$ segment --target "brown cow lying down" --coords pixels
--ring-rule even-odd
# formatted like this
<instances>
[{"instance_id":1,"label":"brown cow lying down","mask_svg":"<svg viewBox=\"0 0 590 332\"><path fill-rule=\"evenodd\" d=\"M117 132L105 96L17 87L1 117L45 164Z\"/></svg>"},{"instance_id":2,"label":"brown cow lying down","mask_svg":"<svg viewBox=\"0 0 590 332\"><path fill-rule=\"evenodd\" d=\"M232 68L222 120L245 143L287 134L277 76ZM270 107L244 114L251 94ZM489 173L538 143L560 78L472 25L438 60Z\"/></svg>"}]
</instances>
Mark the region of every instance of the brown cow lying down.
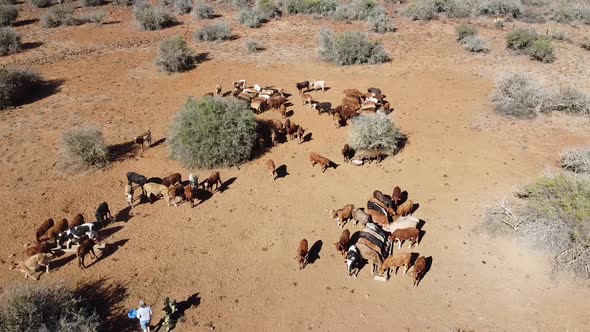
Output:
<instances>
[{"instance_id":1,"label":"brown cow lying down","mask_svg":"<svg viewBox=\"0 0 590 332\"><path fill-rule=\"evenodd\" d=\"M38 281L39 277L35 278L32 274L36 272L39 268L44 267L46 268L46 273L49 273L49 261L50 259L48 254L44 253L39 253L29 257L25 260L12 265L9 269L12 270L17 269L15 268L20 267L19 271L24 273L26 280L29 276Z\"/></svg>"}]
</instances>

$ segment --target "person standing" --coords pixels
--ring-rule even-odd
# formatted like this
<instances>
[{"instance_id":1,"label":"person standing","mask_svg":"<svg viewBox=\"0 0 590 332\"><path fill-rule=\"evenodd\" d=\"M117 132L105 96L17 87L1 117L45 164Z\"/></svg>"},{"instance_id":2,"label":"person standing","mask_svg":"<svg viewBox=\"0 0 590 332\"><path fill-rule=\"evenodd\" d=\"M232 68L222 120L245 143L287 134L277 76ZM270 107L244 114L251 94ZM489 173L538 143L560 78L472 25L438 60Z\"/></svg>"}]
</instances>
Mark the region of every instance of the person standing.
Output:
<instances>
[{"instance_id":1,"label":"person standing","mask_svg":"<svg viewBox=\"0 0 590 332\"><path fill-rule=\"evenodd\" d=\"M139 307L137 310L137 318L139 319L141 327L143 331L144 332L151 332L150 329L150 323L152 316L152 310L150 306L147 306L143 300L139 300Z\"/></svg>"}]
</instances>

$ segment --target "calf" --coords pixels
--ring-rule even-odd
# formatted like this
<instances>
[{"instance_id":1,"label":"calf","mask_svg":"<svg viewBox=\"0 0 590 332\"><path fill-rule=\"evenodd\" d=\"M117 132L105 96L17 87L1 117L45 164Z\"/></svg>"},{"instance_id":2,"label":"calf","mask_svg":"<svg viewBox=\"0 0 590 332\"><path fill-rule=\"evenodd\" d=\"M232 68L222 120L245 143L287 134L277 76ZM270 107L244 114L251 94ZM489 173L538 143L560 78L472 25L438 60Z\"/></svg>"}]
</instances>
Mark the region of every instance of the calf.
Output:
<instances>
[{"instance_id":1,"label":"calf","mask_svg":"<svg viewBox=\"0 0 590 332\"><path fill-rule=\"evenodd\" d=\"M174 173L162 179L162 185L169 187L172 185L174 185L182 182L181 175L180 173Z\"/></svg>"},{"instance_id":2,"label":"calf","mask_svg":"<svg viewBox=\"0 0 590 332\"><path fill-rule=\"evenodd\" d=\"M311 108L315 109L318 113L319 114L324 113L328 113L330 110L332 106L330 102L323 102L319 103L315 103L311 104Z\"/></svg>"},{"instance_id":3,"label":"calf","mask_svg":"<svg viewBox=\"0 0 590 332\"><path fill-rule=\"evenodd\" d=\"M330 160L316 153L312 152L310 152L310 156L309 158L312 165L312 167L316 165L314 164L318 164L321 166L323 174L327 169L329 167L331 167L336 168L336 164L334 163Z\"/></svg>"},{"instance_id":4,"label":"calf","mask_svg":"<svg viewBox=\"0 0 590 332\"><path fill-rule=\"evenodd\" d=\"M341 151L345 162L350 161L354 155L355 154L353 149L347 144L345 144Z\"/></svg>"},{"instance_id":5,"label":"calf","mask_svg":"<svg viewBox=\"0 0 590 332\"><path fill-rule=\"evenodd\" d=\"M275 164L273 160L272 159L268 159L266 163L266 167L268 171L272 181L275 181L276 175L277 175L276 170Z\"/></svg>"},{"instance_id":6,"label":"calf","mask_svg":"<svg viewBox=\"0 0 590 332\"><path fill-rule=\"evenodd\" d=\"M346 206L341 209L335 210L331 210L330 213L330 217L334 218L337 222L337 226L341 228L343 227L346 222L347 221L352 218L352 212L355 206L351 204L347 204Z\"/></svg>"},{"instance_id":7,"label":"calf","mask_svg":"<svg viewBox=\"0 0 590 332\"><path fill-rule=\"evenodd\" d=\"M215 89L215 95L220 96L221 96L222 92L222 88L220 84L216 84Z\"/></svg>"},{"instance_id":8,"label":"calf","mask_svg":"<svg viewBox=\"0 0 590 332\"><path fill-rule=\"evenodd\" d=\"M172 202L175 207L177 207L177 199L180 198L184 191L181 183L178 183L169 187L168 186L167 196L165 196L168 206L170 206L170 202Z\"/></svg>"},{"instance_id":9,"label":"calf","mask_svg":"<svg viewBox=\"0 0 590 332\"><path fill-rule=\"evenodd\" d=\"M50 228L54 226L54 220L51 218L49 218L40 225L37 229L35 233L36 242L39 243L40 243L40 239Z\"/></svg>"},{"instance_id":10,"label":"calf","mask_svg":"<svg viewBox=\"0 0 590 332\"><path fill-rule=\"evenodd\" d=\"M408 200L402 204L398 206L396 211L397 215L401 216L405 216L410 215L413 213L413 202L412 200Z\"/></svg>"},{"instance_id":11,"label":"calf","mask_svg":"<svg viewBox=\"0 0 590 332\"><path fill-rule=\"evenodd\" d=\"M414 280L413 287L417 287L424 275L426 271L426 259L424 256L420 256L415 262L414 264L414 268L413 272Z\"/></svg>"},{"instance_id":12,"label":"calf","mask_svg":"<svg viewBox=\"0 0 590 332\"><path fill-rule=\"evenodd\" d=\"M204 189L208 191L213 192L213 185L215 185L215 190L219 190L219 187L223 185L219 172L214 172L206 179L202 182L202 185Z\"/></svg>"},{"instance_id":13,"label":"calf","mask_svg":"<svg viewBox=\"0 0 590 332\"><path fill-rule=\"evenodd\" d=\"M362 226L363 226L367 224L371 219L370 215L365 212L364 210L355 208L354 210L353 208L353 215L352 219L355 223L355 225L358 225L359 221Z\"/></svg>"},{"instance_id":14,"label":"calf","mask_svg":"<svg viewBox=\"0 0 590 332\"><path fill-rule=\"evenodd\" d=\"M344 229L339 239L339 241L334 243L335 246L337 251L341 253L343 256L346 255L349 239L350 241L350 232L348 229Z\"/></svg>"},{"instance_id":15,"label":"calf","mask_svg":"<svg viewBox=\"0 0 590 332\"><path fill-rule=\"evenodd\" d=\"M46 273L49 273L49 263L50 259L48 254L44 253L39 253L29 257L25 260L12 265L9 269L12 270L17 269L15 268L20 267L19 271L23 272L26 280L29 276L36 280L39 280L39 277L35 278L32 274L36 272L39 268L44 267L46 268Z\"/></svg>"},{"instance_id":16,"label":"calf","mask_svg":"<svg viewBox=\"0 0 590 332\"><path fill-rule=\"evenodd\" d=\"M387 225L389 225L389 220L388 216L381 213L375 210L369 208L366 212L370 215L371 219L373 222L378 224L383 227Z\"/></svg>"},{"instance_id":17,"label":"calf","mask_svg":"<svg viewBox=\"0 0 590 332\"><path fill-rule=\"evenodd\" d=\"M106 202L102 202L98 207L95 214L96 220L100 225L104 226L106 221L110 220L112 217L108 204Z\"/></svg>"},{"instance_id":18,"label":"calf","mask_svg":"<svg viewBox=\"0 0 590 332\"><path fill-rule=\"evenodd\" d=\"M299 125L289 122L289 127L286 127L287 136L288 135L290 140L293 140L297 134L297 132L299 129Z\"/></svg>"},{"instance_id":19,"label":"calf","mask_svg":"<svg viewBox=\"0 0 590 332\"><path fill-rule=\"evenodd\" d=\"M144 185L145 189L145 194L151 203L153 203L152 195L156 197L160 196L160 195L164 197L168 200L168 187L165 186L161 184L153 183L147 183Z\"/></svg>"},{"instance_id":20,"label":"calf","mask_svg":"<svg viewBox=\"0 0 590 332\"><path fill-rule=\"evenodd\" d=\"M71 223L68 224L68 229L72 229L73 228L82 225L84 222L84 218L82 214L77 214L73 219Z\"/></svg>"},{"instance_id":21,"label":"calf","mask_svg":"<svg viewBox=\"0 0 590 332\"><path fill-rule=\"evenodd\" d=\"M308 81L304 81L302 82L296 83L296 87L299 91L301 94L304 90L305 89L309 89L310 82Z\"/></svg>"},{"instance_id":22,"label":"calf","mask_svg":"<svg viewBox=\"0 0 590 332\"><path fill-rule=\"evenodd\" d=\"M189 185L194 188L196 188L198 185L198 178L197 176L193 174L189 174Z\"/></svg>"},{"instance_id":23,"label":"calf","mask_svg":"<svg viewBox=\"0 0 590 332\"><path fill-rule=\"evenodd\" d=\"M302 144L304 142L304 138L305 130L302 126L298 126L297 130L295 135L298 140L298 144Z\"/></svg>"},{"instance_id":24,"label":"calf","mask_svg":"<svg viewBox=\"0 0 590 332\"><path fill-rule=\"evenodd\" d=\"M364 161L368 160L371 164L373 160L377 160L377 163L379 163L384 159L385 155L381 150L375 149L368 149L370 150L365 150L360 153L357 158Z\"/></svg>"},{"instance_id":25,"label":"calf","mask_svg":"<svg viewBox=\"0 0 590 332\"><path fill-rule=\"evenodd\" d=\"M411 242L408 248L412 248L415 244L419 244L419 240L420 230L412 227L413 228L408 228L398 229L393 232L390 237L390 240L394 246L396 241L399 241L399 249L401 249L402 243L407 240L411 241Z\"/></svg>"},{"instance_id":26,"label":"calf","mask_svg":"<svg viewBox=\"0 0 590 332\"><path fill-rule=\"evenodd\" d=\"M320 90L325 91L325 81L313 81L309 83L309 88L315 90Z\"/></svg>"},{"instance_id":27,"label":"calf","mask_svg":"<svg viewBox=\"0 0 590 332\"><path fill-rule=\"evenodd\" d=\"M302 105L304 105L309 104L312 108L313 98L310 94L304 93L301 94L302 101Z\"/></svg>"},{"instance_id":28,"label":"calf","mask_svg":"<svg viewBox=\"0 0 590 332\"><path fill-rule=\"evenodd\" d=\"M391 197L387 195L385 195L381 192L377 190L375 190L373 194L374 199L375 198L385 205L390 208L393 208L393 201Z\"/></svg>"},{"instance_id":29,"label":"calf","mask_svg":"<svg viewBox=\"0 0 590 332\"><path fill-rule=\"evenodd\" d=\"M185 186L183 190L184 190L184 198L191 204L191 208L195 207L194 206L193 188L190 184L189 186Z\"/></svg>"},{"instance_id":30,"label":"calf","mask_svg":"<svg viewBox=\"0 0 590 332\"><path fill-rule=\"evenodd\" d=\"M142 190L142 194L143 192L145 195L144 187L142 187L146 184L147 180L148 179L144 176L134 172L128 172L127 174L128 184L130 185L135 184L140 186Z\"/></svg>"},{"instance_id":31,"label":"calf","mask_svg":"<svg viewBox=\"0 0 590 332\"><path fill-rule=\"evenodd\" d=\"M80 238L87 237L93 239L97 239L96 224L92 223L86 223L58 234L58 239L57 244L60 249L60 242L66 241L66 248L70 248L70 245L73 240L79 241Z\"/></svg>"},{"instance_id":32,"label":"calf","mask_svg":"<svg viewBox=\"0 0 590 332\"><path fill-rule=\"evenodd\" d=\"M134 138L134 143L141 145L142 151L145 151L144 144L148 145L145 147L150 147L152 143L152 139L151 132L149 129L147 131L138 136Z\"/></svg>"},{"instance_id":33,"label":"calf","mask_svg":"<svg viewBox=\"0 0 590 332\"><path fill-rule=\"evenodd\" d=\"M53 244L49 242L44 242L42 243L38 243L32 246L27 247L24 252L25 256L26 257L30 257L37 254L42 253L50 253L52 248L53 248Z\"/></svg>"},{"instance_id":34,"label":"calf","mask_svg":"<svg viewBox=\"0 0 590 332\"><path fill-rule=\"evenodd\" d=\"M399 186L395 186L392 193L392 199L395 206L398 206L401 199L401 190Z\"/></svg>"},{"instance_id":35,"label":"calf","mask_svg":"<svg viewBox=\"0 0 590 332\"><path fill-rule=\"evenodd\" d=\"M84 263L85 256L90 253L94 256L95 259L99 259L94 251L94 245L97 243L92 239L88 238L83 241L77 249L77 251L78 265L80 269L86 268L85 264Z\"/></svg>"},{"instance_id":36,"label":"calf","mask_svg":"<svg viewBox=\"0 0 590 332\"><path fill-rule=\"evenodd\" d=\"M404 266L405 268L404 275L406 274L411 265L412 253L397 253L385 259L383 263L379 269L379 273L382 274L387 270L391 268L395 268L394 273L396 276L399 267Z\"/></svg>"},{"instance_id":37,"label":"calf","mask_svg":"<svg viewBox=\"0 0 590 332\"><path fill-rule=\"evenodd\" d=\"M297 250L297 256L294 258L297 260L299 267L300 270L304 269L308 262L308 242L306 239L302 239Z\"/></svg>"},{"instance_id":38,"label":"calf","mask_svg":"<svg viewBox=\"0 0 590 332\"><path fill-rule=\"evenodd\" d=\"M43 235L39 238L40 243L41 242L46 241L55 241L57 238L58 234L68 229L68 223L67 219L63 218L60 221L55 224Z\"/></svg>"}]
</instances>

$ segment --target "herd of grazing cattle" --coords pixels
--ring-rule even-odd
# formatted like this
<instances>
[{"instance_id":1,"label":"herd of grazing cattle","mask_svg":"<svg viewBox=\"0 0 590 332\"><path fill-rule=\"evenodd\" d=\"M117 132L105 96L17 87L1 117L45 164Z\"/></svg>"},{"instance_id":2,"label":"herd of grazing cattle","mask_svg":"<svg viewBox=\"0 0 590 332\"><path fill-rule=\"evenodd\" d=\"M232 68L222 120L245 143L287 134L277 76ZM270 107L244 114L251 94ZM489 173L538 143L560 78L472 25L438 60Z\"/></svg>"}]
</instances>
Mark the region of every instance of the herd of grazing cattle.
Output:
<instances>
[{"instance_id":1,"label":"herd of grazing cattle","mask_svg":"<svg viewBox=\"0 0 590 332\"><path fill-rule=\"evenodd\" d=\"M359 224L365 228L351 235L348 229L343 230L338 242L334 243L338 252L345 256L349 275L356 278L365 261L372 263L372 273L382 275L393 268L405 267L404 275L413 265L414 285L417 286L427 269L426 258L413 253L393 253L394 243L399 242L399 250L404 241L410 241L410 248L419 243L421 233L420 220L412 216L415 207L413 201L403 197L400 187L395 187L391 196L375 191L367 203L366 210L349 204L341 209L331 211L330 216L336 220L338 227L343 228L348 221L354 221L355 225ZM90 253L97 259L94 249L104 249L106 245L99 242L99 232L112 218L107 202L103 202L97 208L94 222L86 222L81 214L76 215L71 222L64 218L56 223L50 217L35 232L36 244L25 249L25 259L11 266L11 270L19 266L26 279L42 267L49 273L49 261L56 253L76 251L79 268L85 268L84 257ZM262 87L257 84L247 88L245 79L233 82L233 90L223 94L219 83L215 88L215 92L204 96L231 96L248 102L253 111L260 112L270 109L279 111L284 122L277 120L269 120L270 135L258 132L259 147L273 146L282 141L298 139L299 144L305 142L305 129L291 121L287 107L292 106L283 90L272 87ZM188 182L183 184L181 173L175 173L163 178L149 177L133 172L128 172L125 193L131 212L134 207L134 190L140 187L142 194L140 200L145 197L153 204L154 198L163 197L169 206L185 201L193 208L197 199L202 198L201 188L210 195L224 185L218 172L214 172L200 183L196 175L189 173ZM316 102L310 92L318 90L327 91L325 81L303 81L295 84L304 105L308 105L319 113L331 113L337 127L341 127L356 116L378 112L389 113L392 109L380 89L371 87L365 94L355 89L344 89L345 96L341 104L334 108L330 102ZM345 162L349 161L357 165L376 160L380 162L385 156L380 150L363 150L358 154L346 143L341 151ZM330 159L311 151L308 156L312 166L319 164L324 173L330 166L335 169L339 166ZM308 261L309 251L307 239L303 239L298 246L296 259L300 269L304 269ZM140 145L143 151L152 144L152 132L149 130L134 138L134 143ZM273 159L268 159L265 165L273 182L277 176L277 170Z\"/></svg>"}]
</instances>

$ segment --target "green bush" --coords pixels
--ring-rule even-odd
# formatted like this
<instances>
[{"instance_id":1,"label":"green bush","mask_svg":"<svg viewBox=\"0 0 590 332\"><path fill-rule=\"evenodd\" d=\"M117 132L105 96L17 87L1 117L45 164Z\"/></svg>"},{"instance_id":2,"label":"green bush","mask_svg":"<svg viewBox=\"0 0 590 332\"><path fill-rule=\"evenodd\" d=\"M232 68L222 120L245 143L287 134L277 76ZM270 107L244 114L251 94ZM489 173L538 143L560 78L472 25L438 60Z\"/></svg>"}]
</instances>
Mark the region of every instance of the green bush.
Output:
<instances>
[{"instance_id":1,"label":"green bush","mask_svg":"<svg viewBox=\"0 0 590 332\"><path fill-rule=\"evenodd\" d=\"M265 20L269 20L277 17L281 14L278 7L274 0L256 0L255 6L254 7L254 11L255 11Z\"/></svg>"},{"instance_id":2,"label":"green bush","mask_svg":"<svg viewBox=\"0 0 590 332\"><path fill-rule=\"evenodd\" d=\"M523 11L523 5L521 0L483 0L479 5L479 12L481 15L492 16L509 16L515 18L519 17Z\"/></svg>"},{"instance_id":3,"label":"green bush","mask_svg":"<svg viewBox=\"0 0 590 332\"><path fill-rule=\"evenodd\" d=\"M0 56L4 56L4 55L16 53L20 50L21 46L21 38L12 28L8 27L0 27Z\"/></svg>"},{"instance_id":4,"label":"green bush","mask_svg":"<svg viewBox=\"0 0 590 332\"><path fill-rule=\"evenodd\" d=\"M260 13L252 9L248 8L249 9L242 9L239 13L238 17L238 21L242 24L250 28L258 28L266 21Z\"/></svg>"},{"instance_id":5,"label":"green bush","mask_svg":"<svg viewBox=\"0 0 590 332\"><path fill-rule=\"evenodd\" d=\"M52 28L64 25L65 26L70 26L76 24L73 7L66 5L58 5L50 8L42 15L41 19L41 23L43 27L48 28Z\"/></svg>"},{"instance_id":6,"label":"green bush","mask_svg":"<svg viewBox=\"0 0 590 332\"><path fill-rule=\"evenodd\" d=\"M2 295L3 300L0 306L0 331L79 331L90 332L99 331L100 320L94 309L83 303L81 298L70 291L61 286L40 286L29 284L23 284L18 286L5 289Z\"/></svg>"},{"instance_id":7,"label":"green bush","mask_svg":"<svg viewBox=\"0 0 590 332\"><path fill-rule=\"evenodd\" d=\"M528 76L514 73L503 76L499 79L497 83L496 89L493 93L491 99L493 105L496 112L501 115L516 118L533 118L538 114L549 110L550 99L550 95L545 88Z\"/></svg>"},{"instance_id":8,"label":"green bush","mask_svg":"<svg viewBox=\"0 0 590 332\"><path fill-rule=\"evenodd\" d=\"M529 48L527 48L525 52L532 57L531 58L542 62L547 63L553 62L556 58L554 52L555 48L551 43L550 39L544 38L539 38L532 43Z\"/></svg>"},{"instance_id":9,"label":"green bush","mask_svg":"<svg viewBox=\"0 0 590 332\"><path fill-rule=\"evenodd\" d=\"M103 2L102 0L82 0L82 5L86 7L91 7L100 6L104 3Z\"/></svg>"},{"instance_id":10,"label":"green bush","mask_svg":"<svg viewBox=\"0 0 590 332\"><path fill-rule=\"evenodd\" d=\"M379 42L369 40L366 35L356 32L345 32L339 35L334 35L332 31L324 28L320 32L319 42L320 46L319 53L323 60L339 65L370 64L378 64L390 61L389 55L385 51Z\"/></svg>"},{"instance_id":11,"label":"green bush","mask_svg":"<svg viewBox=\"0 0 590 332\"><path fill-rule=\"evenodd\" d=\"M265 49L265 48L263 45L252 39L247 39L244 45L245 45L246 50L250 53L253 53L261 51Z\"/></svg>"},{"instance_id":12,"label":"green bush","mask_svg":"<svg viewBox=\"0 0 590 332\"><path fill-rule=\"evenodd\" d=\"M118 6L131 6L133 4L133 0L112 0L112 4Z\"/></svg>"},{"instance_id":13,"label":"green bush","mask_svg":"<svg viewBox=\"0 0 590 332\"><path fill-rule=\"evenodd\" d=\"M62 139L62 152L65 164L69 167L76 169L82 169L92 167L102 168L108 165L110 161L108 149L105 144L102 132L97 126L89 126L87 127L75 128L64 132Z\"/></svg>"},{"instance_id":14,"label":"green bush","mask_svg":"<svg viewBox=\"0 0 590 332\"><path fill-rule=\"evenodd\" d=\"M352 122L352 128L349 134L348 142L353 149L358 150L375 149L383 151L385 154L392 155L398 152L405 142L406 137L385 114L379 113L368 115L361 115L355 118Z\"/></svg>"},{"instance_id":15,"label":"green bush","mask_svg":"<svg viewBox=\"0 0 590 332\"><path fill-rule=\"evenodd\" d=\"M466 37L470 36L474 36L478 34L478 32L476 28L472 26L464 24L461 24L457 26L455 30L457 34L457 41L461 41Z\"/></svg>"},{"instance_id":16,"label":"green bush","mask_svg":"<svg viewBox=\"0 0 590 332\"><path fill-rule=\"evenodd\" d=\"M40 75L28 68L6 67L0 67L0 109L4 109L20 105L22 103L33 94L42 82Z\"/></svg>"},{"instance_id":17,"label":"green bush","mask_svg":"<svg viewBox=\"0 0 590 332\"><path fill-rule=\"evenodd\" d=\"M404 15L408 17L413 20L428 21L434 19L437 12L437 9L432 0L412 0L410 4L406 8L404 11Z\"/></svg>"},{"instance_id":18,"label":"green bush","mask_svg":"<svg viewBox=\"0 0 590 332\"><path fill-rule=\"evenodd\" d=\"M565 31L559 30L555 30L557 31L552 31L550 35L551 39L562 41L567 39L567 35L566 35Z\"/></svg>"},{"instance_id":19,"label":"green bush","mask_svg":"<svg viewBox=\"0 0 590 332\"><path fill-rule=\"evenodd\" d=\"M174 119L168 136L170 156L174 159L179 160L185 167L192 168L228 166L238 165L250 159L256 140L256 131L257 125L255 115L249 110L249 106L245 103L230 99L216 98L205 98L201 100L189 99L183 108Z\"/></svg>"},{"instance_id":20,"label":"green bush","mask_svg":"<svg viewBox=\"0 0 590 332\"><path fill-rule=\"evenodd\" d=\"M551 260L555 271L563 271L570 272L575 276L586 279L590 277L590 181L589 176L570 174L561 174L554 177L543 177L516 194L522 201L513 207L505 202L497 207L489 210L479 228L480 230L493 235L511 235L516 237L520 242L533 248L543 250L552 255Z\"/></svg>"},{"instance_id":21,"label":"green bush","mask_svg":"<svg viewBox=\"0 0 590 332\"><path fill-rule=\"evenodd\" d=\"M461 43L464 49L470 52L477 53L486 53L489 51L489 47L487 42L483 39L480 37L476 35L470 35L472 36L467 36L462 39Z\"/></svg>"},{"instance_id":22,"label":"green bush","mask_svg":"<svg viewBox=\"0 0 590 332\"><path fill-rule=\"evenodd\" d=\"M590 36L585 36L580 45L583 48L587 50L590 50Z\"/></svg>"},{"instance_id":23,"label":"green bush","mask_svg":"<svg viewBox=\"0 0 590 332\"><path fill-rule=\"evenodd\" d=\"M48 6L52 3L51 2L50 0L28 0L29 4L33 7L38 8L43 8Z\"/></svg>"},{"instance_id":24,"label":"green bush","mask_svg":"<svg viewBox=\"0 0 590 332\"><path fill-rule=\"evenodd\" d=\"M374 16L386 15L385 9L378 3L374 0L353 0L349 3L341 3L336 9L334 13L334 19L342 21L366 20Z\"/></svg>"},{"instance_id":25,"label":"green bush","mask_svg":"<svg viewBox=\"0 0 590 332\"><path fill-rule=\"evenodd\" d=\"M550 18L554 21L560 23L564 23L581 22L586 24L590 24L590 4L587 3L585 4L569 2L565 2L567 3L562 3L555 7Z\"/></svg>"},{"instance_id":26,"label":"green bush","mask_svg":"<svg viewBox=\"0 0 590 332\"><path fill-rule=\"evenodd\" d=\"M199 2L193 9L192 14L195 19L203 20L206 19L210 19L214 18L214 10L212 6L208 4L203 2Z\"/></svg>"},{"instance_id":27,"label":"green bush","mask_svg":"<svg viewBox=\"0 0 590 332\"><path fill-rule=\"evenodd\" d=\"M526 29L520 28L513 31L507 34L506 40L507 44L507 47L516 50L525 50L531 46L534 41L540 37L534 30L530 29Z\"/></svg>"},{"instance_id":28,"label":"green bush","mask_svg":"<svg viewBox=\"0 0 590 332\"><path fill-rule=\"evenodd\" d=\"M337 5L336 0L283 0L282 3L283 9L285 13L290 15L297 14L303 14L325 16L332 15L336 9Z\"/></svg>"},{"instance_id":29,"label":"green bush","mask_svg":"<svg viewBox=\"0 0 590 332\"><path fill-rule=\"evenodd\" d=\"M16 20L18 16L18 11L16 7L12 5L0 5L0 26L9 26L13 24Z\"/></svg>"},{"instance_id":30,"label":"green bush","mask_svg":"<svg viewBox=\"0 0 590 332\"><path fill-rule=\"evenodd\" d=\"M79 19L81 22L88 23L93 23L97 25L101 25L103 21L106 17L108 13L104 10L95 10L97 11L88 12L80 15Z\"/></svg>"},{"instance_id":31,"label":"green bush","mask_svg":"<svg viewBox=\"0 0 590 332\"><path fill-rule=\"evenodd\" d=\"M199 41L205 42L212 41L222 41L231 39L232 35L231 29L226 23L222 22L222 23L215 24L204 27L195 33L195 39Z\"/></svg>"},{"instance_id":32,"label":"green bush","mask_svg":"<svg viewBox=\"0 0 590 332\"><path fill-rule=\"evenodd\" d=\"M395 31L395 27L393 21L393 19L386 15L376 15L369 17L367 21L368 21L369 31L378 33L382 34Z\"/></svg>"},{"instance_id":33,"label":"green bush","mask_svg":"<svg viewBox=\"0 0 590 332\"><path fill-rule=\"evenodd\" d=\"M195 63L193 52L188 47L186 41L182 38L177 36L163 41L160 45L160 49L156 64L168 72L182 72L194 68Z\"/></svg>"},{"instance_id":34,"label":"green bush","mask_svg":"<svg viewBox=\"0 0 590 332\"><path fill-rule=\"evenodd\" d=\"M192 4L192 0L173 0L172 5L172 7L175 13L181 14L185 14L190 12L193 8Z\"/></svg>"},{"instance_id":35,"label":"green bush","mask_svg":"<svg viewBox=\"0 0 590 332\"><path fill-rule=\"evenodd\" d=\"M568 85L569 86L561 86L558 90L553 93L551 109L557 111L575 115L590 116L590 98L586 95L578 90Z\"/></svg>"},{"instance_id":36,"label":"green bush","mask_svg":"<svg viewBox=\"0 0 590 332\"><path fill-rule=\"evenodd\" d=\"M174 17L165 9L161 7L155 7L148 4L142 4L138 6L135 6L134 11L135 18L139 25L141 29L150 31L162 29L175 23L176 21Z\"/></svg>"},{"instance_id":37,"label":"green bush","mask_svg":"<svg viewBox=\"0 0 590 332\"><path fill-rule=\"evenodd\" d=\"M560 159L561 167L569 171L576 173L590 174L590 148L578 148L576 149L572 149L560 155Z\"/></svg>"}]
</instances>

